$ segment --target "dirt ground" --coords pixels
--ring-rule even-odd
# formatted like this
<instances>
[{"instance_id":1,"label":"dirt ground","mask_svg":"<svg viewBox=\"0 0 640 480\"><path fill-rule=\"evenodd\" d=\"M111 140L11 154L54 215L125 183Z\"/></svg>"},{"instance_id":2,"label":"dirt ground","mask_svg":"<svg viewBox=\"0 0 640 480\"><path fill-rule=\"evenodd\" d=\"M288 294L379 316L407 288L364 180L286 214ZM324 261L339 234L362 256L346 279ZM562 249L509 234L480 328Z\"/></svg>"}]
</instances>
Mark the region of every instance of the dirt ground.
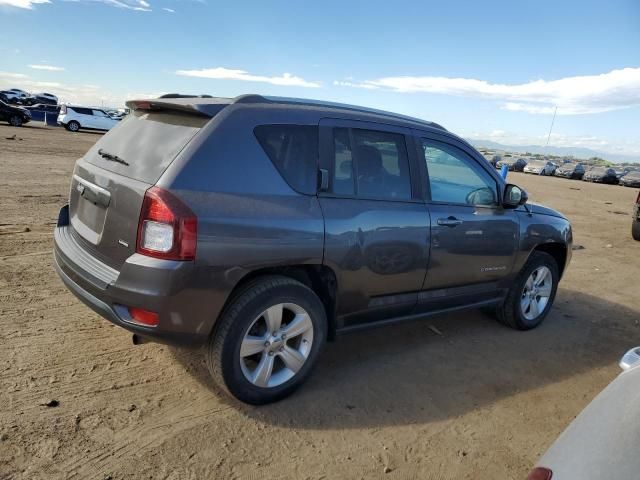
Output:
<instances>
[{"instance_id":1,"label":"dirt ground","mask_svg":"<svg viewBox=\"0 0 640 480\"><path fill-rule=\"evenodd\" d=\"M631 211L635 189L511 173L510 181L524 187L533 199L564 212L573 223L575 243L585 248L575 251L551 314L541 328L527 333L512 331L479 312L466 312L344 336L328 346L313 377L295 396L276 404L256 409L220 397L211 384L200 353L152 344L133 347L130 334L98 317L66 291L52 268L52 232L59 208L66 202L73 161L84 153L100 135L36 127L0 127L0 479L170 479L283 478L301 479L374 478L397 479L524 479L531 465L593 396L618 373L617 361L625 350L640 343L640 299L638 288L640 245L630 237Z\"/></svg>"}]
</instances>

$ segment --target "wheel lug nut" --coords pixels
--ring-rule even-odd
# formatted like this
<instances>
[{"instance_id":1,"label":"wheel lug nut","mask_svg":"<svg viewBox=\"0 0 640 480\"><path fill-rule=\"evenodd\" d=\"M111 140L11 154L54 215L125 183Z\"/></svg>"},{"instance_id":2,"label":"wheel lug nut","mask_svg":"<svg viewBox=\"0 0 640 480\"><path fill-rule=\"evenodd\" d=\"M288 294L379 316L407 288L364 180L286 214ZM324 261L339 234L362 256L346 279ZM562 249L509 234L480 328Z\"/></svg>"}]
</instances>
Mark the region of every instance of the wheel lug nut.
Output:
<instances>
[{"instance_id":1,"label":"wheel lug nut","mask_svg":"<svg viewBox=\"0 0 640 480\"><path fill-rule=\"evenodd\" d=\"M286 335L284 332L281 336L281 337L283 340L286 339Z\"/></svg>"},{"instance_id":2,"label":"wheel lug nut","mask_svg":"<svg viewBox=\"0 0 640 480\"><path fill-rule=\"evenodd\" d=\"M269 351L268 354L269 356L273 356L274 354L274 352L273 351Z\"/></svg>"},{"instance_id":3,"label":"wheel lug nut","mask_svg":"<svg viewBox=\"0 0 640 480\"><path fill-rule=\"evenodd\" d=\"M269 347L271 345L269 341L265 341L264 345L265 347Z\"/></svg>"},{"instance_id":4,"label":"wheel lug nut","mask_svg":"<svg viewBox=\"0 0 640 480\"><path fill-rule=\"evenodd\" d=\"M285 351L284 350L284 347L280 347L279 350L281 352Z\"/></svg>"}]
</instances>

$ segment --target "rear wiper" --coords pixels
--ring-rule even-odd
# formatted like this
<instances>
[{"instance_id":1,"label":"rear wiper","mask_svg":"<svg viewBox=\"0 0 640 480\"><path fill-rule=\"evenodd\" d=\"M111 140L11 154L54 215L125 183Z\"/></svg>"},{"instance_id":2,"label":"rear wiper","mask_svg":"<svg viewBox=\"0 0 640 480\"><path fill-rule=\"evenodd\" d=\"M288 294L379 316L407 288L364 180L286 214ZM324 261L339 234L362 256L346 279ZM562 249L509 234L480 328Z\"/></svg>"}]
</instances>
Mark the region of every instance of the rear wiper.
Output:
<instances>
[{"instance_id":1,"label":"rear wiper","mask_svg":"<svg viewBox=\"0 0 640 480\"><path fill-rule=\"evenodd\" d=\"M111 154L107 152L102 149L98 149L98 153L102 158L120 163L126 166L130 165L129 164L129 163L124 160L116 155Z\"/></svg>"}]
</instances>

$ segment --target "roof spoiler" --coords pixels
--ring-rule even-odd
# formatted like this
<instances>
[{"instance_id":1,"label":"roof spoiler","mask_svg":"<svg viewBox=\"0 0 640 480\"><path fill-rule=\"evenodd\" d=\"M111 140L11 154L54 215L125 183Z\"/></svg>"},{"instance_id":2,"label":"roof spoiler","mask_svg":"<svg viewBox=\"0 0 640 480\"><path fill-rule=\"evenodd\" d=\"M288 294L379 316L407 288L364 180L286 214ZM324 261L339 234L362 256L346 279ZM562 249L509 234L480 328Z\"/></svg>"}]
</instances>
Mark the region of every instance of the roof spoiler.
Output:
<instances>
[{"instance_id":1,"label":"roof spoiler","mask_svg":"<svg viewBox=\"0 0 640 480\"><path fill-rule=\"evenodd\" d=\"M213 117L229 104L228 99L220 99L220 102L215 102L199 103L196 99L203 98L213 99L215 97L185 96L170 96L168 97L162 97L155 99L131 100L126 102L126 106L132 110L161 111L173 111L186 113L211 118Z\"/></svg>"},{"instance_id":2,"label":"roof spoiler","mask_svg":"<svg viewBox=\"0 0 640 480\"><path fill-rule=\"evenodd\" d=\"M215 97L208 95L193 95L170 93L156 99L134 100L125 103L130 108L136 110L177 110L209 117L213 117L226 106L232 104L282 104L327 107L385 116L415 123L446 131L444 127L436 123L417 118L376 109L333 102L283 97L264 96L256 94L241 95L234 98Z\"/></svg>"}]
</instances>

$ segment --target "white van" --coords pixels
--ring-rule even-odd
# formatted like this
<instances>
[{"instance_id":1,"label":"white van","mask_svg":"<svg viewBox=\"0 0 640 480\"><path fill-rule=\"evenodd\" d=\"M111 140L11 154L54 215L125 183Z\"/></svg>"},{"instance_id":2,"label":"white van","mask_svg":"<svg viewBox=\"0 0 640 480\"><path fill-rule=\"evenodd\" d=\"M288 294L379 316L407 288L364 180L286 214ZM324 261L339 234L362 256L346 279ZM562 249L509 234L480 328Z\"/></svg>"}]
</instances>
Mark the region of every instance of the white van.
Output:
<instances>
[{"instance_id":1,"label":"white van","mask_svg":"<svg viewBox=\"0 0 640 480\"><path fill-rule=\"evenodd\" d=\"M64 126L68 131L76 132L81 129L90 129L108 131L119 122L113 119L104 111L100 109L76 106L62 105L57 120L57 124Z\"/></svg>"}]
</instances>

